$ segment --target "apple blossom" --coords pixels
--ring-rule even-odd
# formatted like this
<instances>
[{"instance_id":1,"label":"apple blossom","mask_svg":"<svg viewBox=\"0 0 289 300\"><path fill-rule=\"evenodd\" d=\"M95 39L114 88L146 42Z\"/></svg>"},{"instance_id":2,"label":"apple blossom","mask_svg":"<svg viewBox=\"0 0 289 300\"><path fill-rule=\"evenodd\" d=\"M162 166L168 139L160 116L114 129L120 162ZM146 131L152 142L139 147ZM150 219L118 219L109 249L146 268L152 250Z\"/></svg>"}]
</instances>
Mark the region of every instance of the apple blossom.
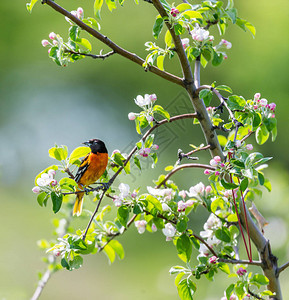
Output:
<instances>
[{"instance_id":1,"label":"apple blossom","mask_svg":"<svg viewBox=\"0 0 289 300\"><path fill-rule=\"evenodd\" d=\"M210 165L213 167L217 167L218 165L218 163L214 158L210 160Z\"/></svg>"},{"instance_id":2,"label":"apple blossom","mask_svg":"<svg viewBox=\"0 0 289 300\"><path fill-rule=\"evenodd\" d=\"M150 94L149 97L151 101L151 102L155 102L157 99L157 98L156 94Z\"/></svg>"},{"instance_id":3,"label":"apple blossom","mask_svg":"<svg viewBox=\"0 0 289 300\"><path fill-rule=\"evenodd\" d=\"M180 201L176 204L178 204L178 212L179 212L186 211L184 210L188 207L187 206L185 202L181 200L182 201Z\"/></svg>"},{"instance_id":4,"label":"apple blossom","mask_svg":"<svg viewBox=\"0 0 289 300\"><path fill-rule=\"evenodd\" d=\"M179 190L179 196L183 198L184 200L186 197L186 191L185 190L181 190L180 192Z\"/></svg>"},{"instance_id":5,"label":"apple blossom","mask_svg":"<svg viewBox=\"0 0 289 300\"><path fill-rule=\"evenodd\" d=\"M133 198L136 198L137 196L137 191L135 189L131 194L132 199Z\"/></svg>"},{"instance_id":6,"label":"apple blossom","mask_svg":"<svg viewBox=\"0 0 289 300\"><path fill-rule=\"evenodd\" d=\"M193 39L194 40L200 42L201 42L209 38L209 31L206 30L200 27L199 28L199 24L196 24L196 26L190 33Z\"/></svg>"},{"instance_id":7,"label":"apple blossom","mask_svg":"<svg viewBox=\"0 0 289 300\"><path fill-rule=\"evenodd\" d=\"M49 38L52 40L55 40L57 36L54 32L52 32L49 34Z\"/></svg>"},{"instance_id":8,"label":"apple blossom","mask_svg":"<svg viewBox=\"0 0 289 300\"><path fill-rule=\"evenodd\" d=\"M57 181L54 179L52 179L50 183L52 187L53 186L56 186L57 185Z\"/></svg>"},{"instance_id":9,"label":"apple blossom","mask_svg":"<svg viewBox=\"0 0 289 300\"><path fill-rule=\"evenodd\" d=\"M146 117L146 118L149 123L154 121L154 120L153 116L149 115L147 116Z\"/></svg>"},{"instance_id":10,"label":"apple blossom","mask_svg":"<svg viewBox=\"0 0 289 300\"><path fill-rule=\"evenodd\" d=\"M254 98L255 101L260 100L261 94L259 93L255 93Z\"/></svg>"},{"instance_id":11,"label":"apple blossom","mask_svg":"<svg viewBox=\"0 0 289 300\"><path fill-rule=\"evenodd\" d=\"M205 187L203 183L201 182L197 184L189 189L189 193L188 191L187 194L189 197L195 197L199 195L203 195L205 190Z\"/></svg>"},{"instance_id":12,"label":"apple blossom","mask_svg":"<svg viewBox=\"0 0 289 300\"><path fill-rule=\"evenodd\" d=\"M180 13L178 9L174 8L172 8L170 12L170 14L174 17L175 17Z\"/></svg>"},{"instance_id":13,"label":"apple blossom","mask_svg":"<svg viewBox=\"0 0 289 300\"><path fill-rule=\"evenodd\" d=\"M207 194L211 193L212 189L213 188L209 185L207 186L206 186L205 190L206 194Z\"/></svg>"},{"instance_id":14,"label":"apple blossom","mask_svg":"<svg viewBox=\"0 0 289 300\"><path fill-rule=\"evenodd\" d=\"M219 176L220 174L219 170L218 172L217 170L215 173L215 176Z\"/></svg>"},{"instance_id":15,"label":"apple blossom","mask_svg":"<svg viewBox=\"0 0 289 300\"><path fill-rule=\"evenodd\" d=\"M172 189L169 188L165 189L156 189L149 186L147 186L147 189L149 193L150 194L154 196L159 196L163 197L167 196L171 196L172 192Z\"/></svg>"},{"instance_id":16,"label":"apple blossom","mask_svg":"<svg viewBox=\"0 0 289 300\"><path fill-rule=\"evenodd\" d=\"M137 229L139 234L143 234L145 231L147 223L145 220L137 220L139 221L135 221L135 225Z\"/></svg>"},{"instance_id":17,"label":"apple blossom","mask_svg":"<svg viewBox=\"0 0 289 300\"><path fill-rule=\"evenodd\" d=\"M236 140L235 145L238 149L239 148L241 147L241 141L240 140Z\"/></svg>"},{"instance_id":18,"label":"apple blossom","mask_svg":"<svg viewBox=\"0 0 289 300\"><path fill-rule=\"evenodd\" d=\"M210 170L209 169L205 169L204 172L205 175L210 175Z\"/></svg>"},{"instance_id":19,"label":"apple blossom","mask_svg":"<svg viewBox=\"0 0 289 300\"><path fill-rule=\"evenodd\" d=\"M123 200L118 196L114 196L113 199L114 204L117 208L118 207L122 206L123 202Z\"/></svg>"},{"instance_id":20,"label":"apple blossom","mask_svg":"<svg viewBox=\"0 0 289 300\"><path fill-rule=\"evenodd\" d=\"M216 256L213 256L209 258L209 263L213 264L217 264L216 263L218 259Z\"/></svg>"},{"instance_id":21,"label":"apple blossom","mask_svg":"<svg viewBox=\"0 0 289 300\"><path fill-rule=\"evenodd\" d=\"M36 186L32 188L32 192L36 194L39 194L41 192L41 188L38 186Z\"/></svg>"},{"instance_id":22,"label":"apple blossom","mask_svg":"<svg viewBox=\"0 0 289 300\"><path fill-rule=\"evenodd\" d=\"M164 212L169 211L170 211L170 207L165 203L162 203L162 209Z\"/></svg>"},{"instance_id":23,"label":"apple blossom","mask_svg":"<svg viewBox=\"0 0 289 300\"><path fill-rule=\"evenodd\" d=\"M42 46L45 47L49 45L50 44L48 40L45 39L41 41Z\"/></svg>"},{"instance_id":24,"label":"apple blossom","mask_svg":"<svg viewBox=\"0 0 289 300\"><path fill-rule=\"evenodd\" d=\"M193 200L189 200L185 202L185 203L187 207L191 207L195 205L194 204L197 202Z\"/></svg>"},{"instance_id":25,"label":"apple blossom","mask_svg":"<svg viewBox=\"0 0 289 300\"><path fill-rule=\"evenodd\" d=\"M118 187L120 192L119 197L122 199L126 198L129 194L129 192L130 188L128 184L122 183L120 183L119 187Z\"/></svg>"},{"instance_id":26,"label":"apple blossom","mask_svg":"<svg viewBox=\"0 0 289 300\"><path fill-rule=\"evenodd\" d=\"M175 228L171 223L167 223L166 225L165 223L165 228L162 229L163 234L167 237L170 238L174 237L175 233L176 233L176 229Z\"/></svg>"},{"instance_id":27,"label":"apple blossom","mask_svg":"<svg viewBox=\"0 0 289 300\"><path fill-rule=\"evenodd\" d=\"M79 17L81 19L83 17L84 11L82 7L81 7L77 8L78 19Z\"/></svg>"},{"instance_id":28,"label":"apple blossom","mask_svg":"<svg viewBox=\"0 0 289 300\"><path fill-rule=\"evenodd\" d=\"M56 176L56 171L53 169L49 169L51 170L47 170L49 171L47 172L50 177L53 178L54 178L55 174Z\"/></svg>"},{"instance_id":29,"label":"apple blossom","mask_svg":"<svg viewBox=\"0 0 289 300\"><path fill-rule=\"evenodd\" d=\"M150 104L151 102L151 100L150 95L146 94L145 95L144 97L140 95L137 96L134 100L136 104L140 107L143 107Z\"/></svg>"},{"instance_id":30,"label":"apple blossom","mask_svg":"<svg viewBox=\"0 0 289 300\"><path fill-rule=\"evenodd\" d=\"M247 270L246 270L241 267L236 271L236 272L238 276L242 276L246 274L247 272Z\"/></svg>"},{"instance_id":31,"label":"apple blossom","mask_svg":"<svg viewBox=\"0 0 289 300\"><path fill-rule=\"evenodd\" d=\"M152 222L151 228L153 232L156 232L157 230L157 226L153 223Z\"/></svg>"},{"instance_id":32,"label":"apple blossom","mask_svg":"<svg viewBox=\"0 0 289 300\"><path fill-rule=\"evenodd\" d=\"M269 109L274 112L276 108L276 104L274 103L270 103L269 105Z\"/></svg>"},{"instance_id":33,"label":"apple blossom","mask_svg":"<svg viewBox=\"0 0 289 300\"><path fill-rule=\"evenodd\" d=\"M246 147L246 149L250 151L253 150L253 145L251 144L247 144Z\"/></svg>"},{"instance_id":34,"label":"apple blossom","mask_svg":"<svg viewBox=\"0 0 289 300\"><path fill-rule=\"evenodd\" d=\"M135 120L136 116L136 114L132 112L131 111L128 115L128 119L131 120Z\"/></svg>"},{"instance_id":35,"label":"apple blossom","mask_svg":"<svg viewBox=\"0 0 289 300\"><path fill-rule=\"evenodd\" d=\"M160 147L156 144L152 145L151 149L154 150L158 150L159 148Z\"/></svg>"},{"instance_id":36,"label":"apple blossom","mask_svg":"<svg viewBox=\"0 0 289 300\"><path fill-rule=\"evenodd\" d=\"M221 42L226 48L227 49L231 49L232 45L230 42L224 39L222 39Z\"/></svg>"},{"instance_id":37,"label":"apple blossom","mask_svg":"<svg viewBox=\"0 0 289 300\"><path fill-rule=\"evenodd\" d=\"M260 105L263 107L265 107L268 103L267 99L263 98L261 99L260 100Z\"/></svg>"},{"instance_id":38,"label":"apple blossom","mask_svg":"<svg viewBox=\"0 0 289 300\"><path fill-rule=\"evenodd\" d=\"M189 47L189 39L187 38L185 38L181 40L183 48L185 49Z\"/></svg>"}]
</instances>

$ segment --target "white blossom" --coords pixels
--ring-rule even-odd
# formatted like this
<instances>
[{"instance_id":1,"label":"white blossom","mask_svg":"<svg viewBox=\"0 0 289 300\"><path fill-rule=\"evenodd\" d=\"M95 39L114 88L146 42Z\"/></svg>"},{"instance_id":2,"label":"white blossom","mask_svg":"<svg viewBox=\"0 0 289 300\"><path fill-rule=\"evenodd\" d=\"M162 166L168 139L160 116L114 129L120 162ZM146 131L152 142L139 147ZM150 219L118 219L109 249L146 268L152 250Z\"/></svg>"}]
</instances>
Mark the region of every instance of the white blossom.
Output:
<instances>
[{"instance_id":1,"label":"white blossom","mask_svg":"<svg viewBox=\"0 0 289 300\"><path fill-rule=\"evenodd\" d=\"M139 233L139 234L143 234L145 231L147 223L145 220L137 220L139 221L135 221L135 225Z\"/></svg>"},{"instance_id":2,"label":"white blossom","mask_svg":"<svg viewBox=\"0 0 289 300\"><path fill-rule=\"evenodd\" d=\"M130 188L128 184L122 183L118 186L120 192L119 197L122 199L126 198L129 194L129 192Z\"/></svg>"},{"instance_id":3,"label":"white blossom","mask_svg":"<svg viewBox=\"0 0 289 300\"><path fill-rule=\"evenodd\" d=\"M156 189L149 186L147 186L147 189L149 193L150 194L154 196L158 196L163 197L167 196L167 197L172 195L172 189L169 188L165 189Z\"/></svg>"},{"instance_id":4,"label":"white blossom","mask_svg":"<svg viewBox=\"0 0 289 300\"><path fill-rule=\"evenodd\" d=\"M171 223L168 223L164 226L166 227L162 229L163 234L167 237L170 238L174 237L175 233L176 233L176 229L175 228Z\"/></svg>"},{"instance_id":5,"label":"white blossom","mask_svg":"<svg viewBox=\"0 0 289 300\"><path fill-rule=\"evenodd\" d=\"M203 195L205 190L205 185L201 182L197 184L189 189L189 193L188 191L187 194L189 197L195 197L199 195Z\"/></svg>"},{"instance_id":6,"label":"white blossom","mask_svg":"<svg viewBox=\"0 0 289 300\"><path fill-rule=\"evenodd\" d=\"M201 42L209 38L209 31L206 30L200 27L199 24L196 24L196 27L191 31L191 35L193 39L194 40L200 42Z\"/></svg>"},{"instance_id":7,"label":"white blossom","mask_svg":"<svg viewBox=\"0 0 289 300\"><path fill-rule=\"evenodd\" d=\"M150 104L152 100L152 99L149 94L145 94L144 97L140 95L137 96L135 100L135 102L139 107L143 107Z\"/></svg>"}]
</instances>

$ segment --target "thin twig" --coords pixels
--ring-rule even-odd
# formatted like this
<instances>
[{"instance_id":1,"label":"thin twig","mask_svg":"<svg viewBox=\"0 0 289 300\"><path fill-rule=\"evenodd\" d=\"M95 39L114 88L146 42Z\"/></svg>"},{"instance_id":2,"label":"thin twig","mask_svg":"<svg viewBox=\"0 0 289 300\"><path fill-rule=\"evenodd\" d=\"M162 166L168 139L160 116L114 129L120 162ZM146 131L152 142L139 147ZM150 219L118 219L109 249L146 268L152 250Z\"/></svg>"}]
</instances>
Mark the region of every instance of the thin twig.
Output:
<instances>
[{"instance_id":1,"label":"thin twig","mask_svg":"<svg viewBox=\"0 0 289 300\"><path fill-rule=\"evenodd\" d=\"M216 168L209 165L201 164L190 163L192 164L184 164L177 167L172 170L172 171L168 173L164 179L156 188L159 188L166 183L169 178L173 175L180 170L184 169L185 168L200 168L212 170L216 170L214 169Z\"/></svg>"},{"instance_id":2,"label":"thin twig","mask_svg":"<svg viewBox=\"0 0 289 300\"><path fill-rule=\"evenodd\" d=\"M210 145L206 145L208 146L201 147L193 150L185 154L182 155L185 157L192 155L192 154L197 152L200 151L209 149L211 146Z\"/></svg>"},{"instance_id":3,"label":"thin twig","mask_svg":"<svg viewBox=\"0 0 289 300\"><path fill-rule=\"evenodd\" d=\"M263 263L260 261L253 261L245 260L231 259L227 259L219 258L219 260L217 261L221 262L233 264L239 264L250 265L263 266Z\"/></svg>"},{"instance_id":4,"label":"thin twig","mask_svg":"<svg viewBox=\"0 0 289 300\"><path fill-rule=\"evenodd\" d=\"M116 53L114 50L109 52L105 54L96 55L88 53L76 52L72 50L65 50L65 52L66 52L77 55L82 56L90 57L94 59L103 59L103 60L111 56Z\"/></svg>"},{"instance_id":5,"label":"thin twig","mask_svg":"<svg viewBox=\"0 0 289 300\"><path fill-rule=\"evenodd\" d=\"M288 262L284 264L280 267L278 268L277 272L277 276L283 271L287 268L289 267L289 260Z\"/></svg>"},{"instance_id":6,"label":"thin twig","mask_svg":"<svg viewBox=\"0 0 289 300\"><path fill-rule=\"evenodd\" d=\"M128 51L124 49L115 43L106 36L103 35L96 30L86 24L66 10L55 2L51 0L42 0L42 4L46 4L61 14L67 17L81 28L96 38L120 55L141 66L143 66L144 60L135 54ZM181 86L184 86L183 80L177 76L167 72L163 71L156 67L151 65L146 69L149 71L169 81L177 84Z\"/></svg>"},{"instance_id":7,"label":"thin twig","mask_svg":"<svg viewBox=\"0 0 289 300\"><path fill-rule=\"evenodd\" d=\"M215 252L213 248L209 246L207 242L201 237L195 234L192 234L190 235L197 239L206 246L209 251L215 256L218 257L217 253Z\"/></svg>"},{"instance_id":8,"label":"thin twig","mask_svg":"<svg viewBox=\"0 0 289 300\"><path fill-rule=\"evenodd\" d=\"M200 73L201 67L200 60L200 56L198 56L195 61L194 77L194 83L196 88L198 89L200 86Z\"/></svg>"},{"instance_id":9,"label":"thin twig","mask_svg":"<svg viewBox=\"0 0 289 300\"><path fill-rule=\"evenodd\" d=\"M98 252L101 252L105 247L106 246L108 245L110 241L114 239L116 237L120 235L119 231L118 233L115 234L110 237L108 241L104 242L106 243L98 249ZM134 221L137 216L138 215L134 214L127 224L127 226L125 227L124 228L122 235L127 229L128 228L129 228Z\"/></svg>"}]
</instances>

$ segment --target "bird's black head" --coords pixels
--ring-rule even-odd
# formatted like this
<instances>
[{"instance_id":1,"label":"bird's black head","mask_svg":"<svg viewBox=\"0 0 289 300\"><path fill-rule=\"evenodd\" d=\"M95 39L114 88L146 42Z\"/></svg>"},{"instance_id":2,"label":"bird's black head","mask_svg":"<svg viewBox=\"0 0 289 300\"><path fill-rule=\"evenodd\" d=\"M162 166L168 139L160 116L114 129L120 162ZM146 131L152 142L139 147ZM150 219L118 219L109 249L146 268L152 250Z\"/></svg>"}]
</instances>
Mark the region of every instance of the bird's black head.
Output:
<instances>
[{"instance_id":1,"label":"bird's black head","mask_svg":"<svg viewBox=\"0 0 289 300\"><path fill-rule=\"evenodd\" d=\"M98 139L91 139L88 141L83 143L91 148L91 152L95 154L98 153L108 153L105 145L104 142Z\"/></svg>"}]
</instances>

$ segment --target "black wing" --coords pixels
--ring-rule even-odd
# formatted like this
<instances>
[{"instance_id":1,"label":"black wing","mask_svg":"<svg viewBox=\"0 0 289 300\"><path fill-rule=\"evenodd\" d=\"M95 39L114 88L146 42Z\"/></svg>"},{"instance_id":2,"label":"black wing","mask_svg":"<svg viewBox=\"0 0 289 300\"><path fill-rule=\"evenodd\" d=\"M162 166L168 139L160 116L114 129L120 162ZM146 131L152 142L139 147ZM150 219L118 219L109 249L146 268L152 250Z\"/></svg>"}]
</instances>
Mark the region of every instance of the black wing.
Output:
<instances>
[{"instance_id":1,"label":"black wing","mask_svg":"<svg viewBox=\"0 0 289 300\"><path fill-rule=\"evenodd\" d=\"M89 156L89 153L82 161L78 169L74 179L76 182L80 182L79 181L89 166L88 160Z\"/></svg>"}]
</instances>

